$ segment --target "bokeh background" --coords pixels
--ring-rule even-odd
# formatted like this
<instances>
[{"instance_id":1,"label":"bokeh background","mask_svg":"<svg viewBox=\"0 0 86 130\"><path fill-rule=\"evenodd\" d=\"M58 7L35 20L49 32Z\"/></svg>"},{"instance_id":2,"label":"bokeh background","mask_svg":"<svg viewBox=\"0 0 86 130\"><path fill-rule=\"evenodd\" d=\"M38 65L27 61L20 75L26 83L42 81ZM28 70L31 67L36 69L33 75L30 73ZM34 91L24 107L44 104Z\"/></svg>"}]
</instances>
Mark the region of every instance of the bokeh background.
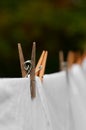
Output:
<instances>
[{"instance_id":1,"label":"bokeh background","mask_svg":"<svg viewBox=\"0 0 86 130\"><path fill-rule=\"evenodd\" d=\"M25 60L30 59L31 55L32 43L35 41L37 44L37 54L36 59L37 61L40 56L43 50L48 50L49 53L48 56L47 64L46 69L46 73L51 73L59 71L59 58L58 60L59 55L58 54L60 50L63 50L65 56L65 58L69 50L72 50L77 51L77 50L81 51L86 49L86 0L13 0L15 1L9 0L1 0L0 3L0 77L20 77L21 75L19 60L17 47L17 43L21 43L23 49L24 57L25 55Z\"/></svg>"}]
</instances>

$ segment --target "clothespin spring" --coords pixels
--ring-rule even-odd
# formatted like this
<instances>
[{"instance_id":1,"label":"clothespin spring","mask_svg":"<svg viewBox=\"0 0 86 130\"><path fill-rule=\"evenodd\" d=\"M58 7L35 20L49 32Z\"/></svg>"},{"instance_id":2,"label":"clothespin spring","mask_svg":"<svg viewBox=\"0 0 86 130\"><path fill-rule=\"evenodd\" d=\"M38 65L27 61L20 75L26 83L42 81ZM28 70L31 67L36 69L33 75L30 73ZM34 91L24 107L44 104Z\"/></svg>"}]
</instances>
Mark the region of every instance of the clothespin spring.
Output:
<instances>
[{"instance_id":1,"label":"clothespin spring","mask_svg":"<svg viewBox=\"0 0 86 130\"><path fill-rule=\"evenodd\" d=\"M24 68L27 73L28 74L24 77L28 77L29 73L30 74L32 67L31 60L28 60L24 62Z\"/></svg>"},{"instance_id":2,"label":"clothespin spring","mask_svg":"<svg viewBox=\"0 0 86 130\"><path fill-rule=\"evenodd\" d=\"M24 69L27 73L28 74L24 77L28 77L29 73L30 74L32 67L31 60L28 60L24 62ZM35 69L35 73L39 72L42 68L42 65L40 65L36 71Z\"/></svg>"}]
</instances>

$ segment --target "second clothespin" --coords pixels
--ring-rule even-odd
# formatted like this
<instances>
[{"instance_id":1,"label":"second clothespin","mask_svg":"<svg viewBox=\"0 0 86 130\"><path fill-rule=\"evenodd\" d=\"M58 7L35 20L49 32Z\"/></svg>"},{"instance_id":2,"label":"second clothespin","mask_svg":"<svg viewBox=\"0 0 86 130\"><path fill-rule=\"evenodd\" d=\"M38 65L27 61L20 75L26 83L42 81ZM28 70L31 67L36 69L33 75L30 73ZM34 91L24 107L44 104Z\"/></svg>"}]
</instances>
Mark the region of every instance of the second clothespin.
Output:
<instances>
[{"instance_id":1,"label":"second clothespin","mask_svg":"<svg viewBox=\"0 0 86 130\"><path fill-rule=\"evenodd\" d=\"M46 63L48 54L48 51L43 51L41 55L37 65L36 68L35 74L37 77L38 75L41 81L43 80L43 76L45 72Z\"/></svg>"},{"instance_id":2,"label":"second clothespin","mask_svg":"<svg viewBox=\"0 0 86 130\"><path fill-rule=\"evenodd\" d=\"M73 51L69 51L67 58L67 67L70 68L71 68L73 64L75 61L75 53Z\"/></svg>"},{"instance_id":3,"label":"second clothespin","mask_svg":"<svg viewBox=\"0 0 86 130\"><path fill-rule=\"evenodd\" d=\"M67 62L64 61L64 56L63 51L60 51L59 53L59 57L60 69L61 71L66 69L67 67Z\"/></svg>"}]
</instances>

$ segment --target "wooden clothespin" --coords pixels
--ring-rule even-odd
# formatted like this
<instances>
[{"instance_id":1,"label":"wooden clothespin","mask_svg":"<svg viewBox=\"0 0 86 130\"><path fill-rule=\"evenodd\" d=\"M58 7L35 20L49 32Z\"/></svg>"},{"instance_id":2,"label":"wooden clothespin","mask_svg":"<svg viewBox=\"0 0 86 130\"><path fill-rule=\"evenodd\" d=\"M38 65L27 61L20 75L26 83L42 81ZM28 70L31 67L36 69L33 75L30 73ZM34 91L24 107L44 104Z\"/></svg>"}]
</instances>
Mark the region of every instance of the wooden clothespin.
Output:
<instances>
[{"instance_id":1,"label":"wooden clothespin","mask_svg":"<svg viewBox=\"0 0 86 130\"><path fill-rule=\"evenodd\" d=\"M41 81L43 81L43 76L45 72L46 63L47 59L48 53L49 52L45 51L44 60L43 58L42 65L42 69L40 71L39 76Z\"/></svg>"},{"instance_id":2,"label":"wooden clothespin","mask_svg":"<svg viewBox=\"0 0 86 130\"><path fill-rule=\"evenodd\" d=\"M80 53L78 52L76 52L75 55L75 63L81 65L82 61L82 57Z\"/></svg>"},{"instance_id":3,"label":"wooden clothespin","mask_svg":"<svg viewBox=\"0 0 86 130\"><path fill-rule=\"evenodd\" d=\"M41 81L43 80L43 76L45 72L46 63L48 54L48 51L43 51L41 55L37 65L36 68L36 73L35 73L37 77L38 75Z\"/></svg>"},{"instance_id":4,"label":"wooden clothespin","mask_svg":"<svg viewBox=\"0 0 86 130\"><path fill-rule=\"evenodd\" d=\"M31 97L32 99L36 97L36 93L35 82L35 64L36 50L36 43L34 42L33 44L31 58L31 65L32 67L30 73L30 83ZM19 56L21 69L22 77L26 77L27 73L25 69L24 70L24 66L25 60L24 62L24 57L21 45L19 42L18 45Z\"/></svg>"},{"instance_id":5,"label":"wooden clothespin","mask_svg":"<svg viewBox=\"0 0 86 130\"><path fill-rule=\"evenodd\" d=\"M42 63L45 53L45 51L43 51L40 57L36 67L35 74L37 76L39 76L39 72L42 68Z\"/></svg>"},{"instance_id":6,"label":"wooden clothespin","mask_svg":"<svg viewBox=\"0 0 86 130\"><path fill-rule=\"evenodd\" d=\"M19 55L20 65L21 69L22 77L25 77L27 73L24 68L24 64L25 60L24 62L24 57L21 45L22 44L18 43L18 49Z\"/></svg>"},{"instance_id":7,"label":"wooden clothespin","mask_svg":"<svg viewBox=\"0 0 86 130\"><path fill-rule=\"evenodd\" d=\"M64 65L65 67L64 63L65 65L64 58L63 51L60 51L59 53L59 57L60 69L61 71L64 70Z\"/></svg>"},{"instance_id":8,"label":"wooden clothespin","mask_svg":"<svg viewBox=\"0 0 86 130\"><path fill-rule=\"evenodd\" d=\"M70 51L69 52L67 58L67 67L70 68L73 64L75 60L75 56L74 52Z\"/></svg>"},{"instance_id":9,"label":"wooden clothespin","mask_svg":"<svg viewBox=\"0 0 86 130\"><path fill-rule=\"evenodd\" d=\"M31 97L34 98L36 97L36 93L35 80L35 64L36 50L36 44L37 43L33 42L32 52L31 57L31 62L32 68L30 74L30 85L31 93Z\"/></svg>"},{"instance_id":10,"label":"wooden clothespin","mask_svg":"<svg viewBox=\"0 0 86 130\"><path fill-rule=\"evenodd\" d=\"M86 60L86 49L82 55L82 63L85 58Z\"/></svg>"}]
</instances>

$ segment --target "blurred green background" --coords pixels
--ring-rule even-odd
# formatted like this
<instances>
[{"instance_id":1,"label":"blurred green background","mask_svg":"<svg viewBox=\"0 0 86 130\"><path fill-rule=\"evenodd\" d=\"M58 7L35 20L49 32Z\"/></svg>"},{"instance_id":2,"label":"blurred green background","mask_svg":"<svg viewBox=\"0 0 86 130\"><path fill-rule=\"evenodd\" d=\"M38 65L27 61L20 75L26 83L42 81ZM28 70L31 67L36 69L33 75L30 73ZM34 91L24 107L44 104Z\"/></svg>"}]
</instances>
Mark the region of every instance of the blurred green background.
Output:
<instances>
[{"instance_id":1,"label":"blurred green background","mask_svg":"<svg viewBox=\"0 0 86 130\"><path fill-rule=\"evenodd\" d=\"M23 51L25 58L25 60L30 59L31 54L32 44L35 41L37 44L37 56L36 61L40 57L42 50L48 50L49 53L48 56L47 64L46 69L46 73L51 73L59 71L59 61L58 56L59 50L63 50L65 57L66 57L68 51L71 50L75 50L73 51L86 49L86 0L20 0L13 0L15 1L9 0L2 0L4 1L0 1L0 77L20 77L21 75L19 60L17 47L17 43L21 43L22 45Z\"/></svg>"}]
</instances>

